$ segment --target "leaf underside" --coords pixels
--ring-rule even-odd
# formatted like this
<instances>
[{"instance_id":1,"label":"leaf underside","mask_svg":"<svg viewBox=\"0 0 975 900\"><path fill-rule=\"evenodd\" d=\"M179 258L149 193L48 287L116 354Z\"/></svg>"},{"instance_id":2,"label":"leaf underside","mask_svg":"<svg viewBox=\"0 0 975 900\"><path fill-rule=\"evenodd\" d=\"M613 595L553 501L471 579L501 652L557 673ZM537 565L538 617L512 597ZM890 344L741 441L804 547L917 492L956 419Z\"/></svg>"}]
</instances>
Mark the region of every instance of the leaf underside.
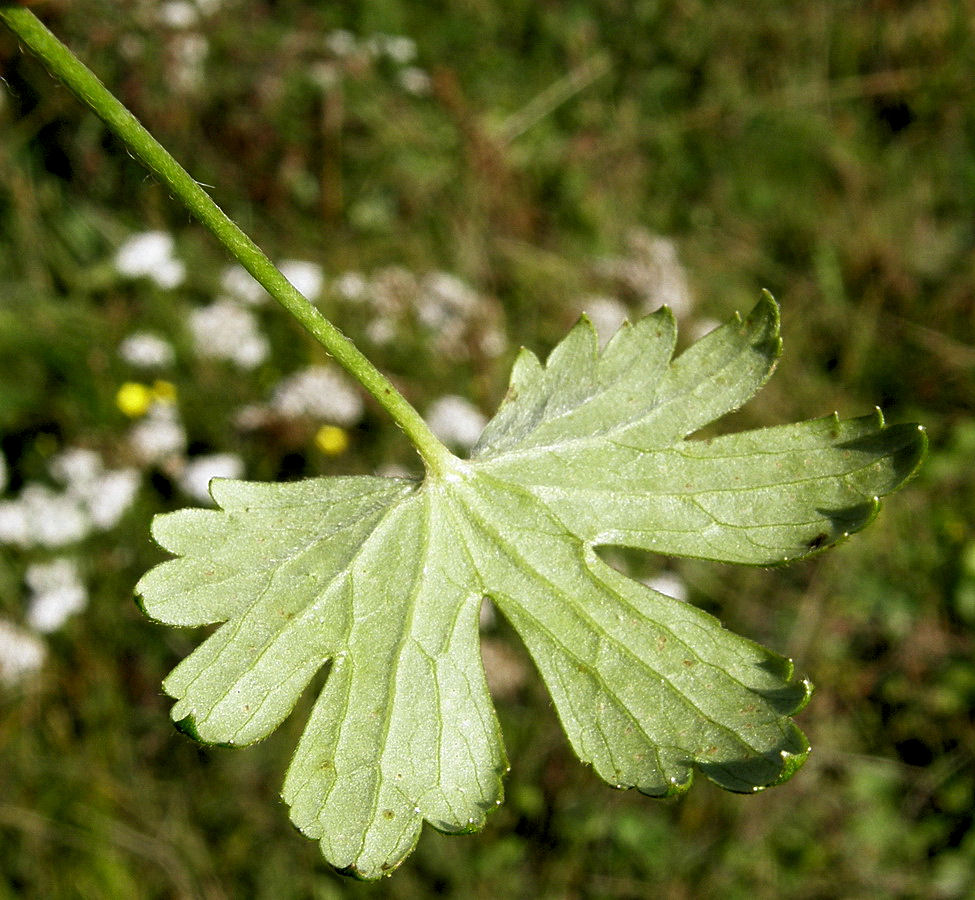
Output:
<instances>
[{"instance_id":1,"label":"leaf underside","mask_svg":"<svg viewBox=\"0 0 975 900\"><path fill-rule=\"evenodd\" d=\"M368 880L389 872L413 849L424 820L446 833L476 830L501 799L507 760L479 656L478 623L482 599L488 596L512 624L534 659L576 754L610 784L664 797L687 789L695 769L728 790L750 792L785 781L802 764L809 746L790 718L808 700L810 685L792 674L792 662L724 629L714 617L621 575L598 558L594 546L616 545L745 564L772 565L815 553L865 526L876 514L880 500L916 471L926 442L918 425L885 426L880 412L854 420L822 419L700 440L687 437L749 399L770 375L780 352L777 305L766 295L745 320L737 317L673 358L677 327L667 308L622 328L601 353L591 324L583 318L543 363L523 349L515 364L508 394L468 460L424 480L336 476L280 485L215 479L210 488L220 510L184 510L155 518L153 537L177 557L150 570L136 586L142 608L159 622L186 627L222 623L164 682L178 727L202 742L239 746L264 738L286 717L313 676L328 663L328 675L286 775L283 793L298 829L319 841L326 859L338 869Z\"/></svg>"}]
</instances>

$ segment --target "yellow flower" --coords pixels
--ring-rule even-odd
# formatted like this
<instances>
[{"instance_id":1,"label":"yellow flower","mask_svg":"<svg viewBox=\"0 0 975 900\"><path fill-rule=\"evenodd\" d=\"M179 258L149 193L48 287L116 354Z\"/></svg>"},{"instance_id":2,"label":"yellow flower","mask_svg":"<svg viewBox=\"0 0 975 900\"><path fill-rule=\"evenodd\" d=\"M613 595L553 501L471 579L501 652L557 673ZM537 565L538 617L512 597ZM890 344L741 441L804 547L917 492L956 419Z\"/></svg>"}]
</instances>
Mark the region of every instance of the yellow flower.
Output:
<instances>
[{"instance_id":1,"label":"yellow flower","mask_svg":"<svg viewBox=\"0 0 975 900\"><path fill-rule=\"evenodd\" d=\"M155 398L153 392L147 385L137 382L126 382L121 385L116 394L115 402L119 409L127 416L131 418L139 418L147 413Z\"/></svg>"},{"instance_id":2,"label":"yellow flower","mask_svg":"<svg viewBox=\"0 0 975 900\"><path fill-rule=\"evenodd\" d=\"M323 425L317 432L315 436L315 444L325 454L331 456L339 456L348 449L350 443L348 434L343 428L333 425Z\"/></svg>"}]
</instances>

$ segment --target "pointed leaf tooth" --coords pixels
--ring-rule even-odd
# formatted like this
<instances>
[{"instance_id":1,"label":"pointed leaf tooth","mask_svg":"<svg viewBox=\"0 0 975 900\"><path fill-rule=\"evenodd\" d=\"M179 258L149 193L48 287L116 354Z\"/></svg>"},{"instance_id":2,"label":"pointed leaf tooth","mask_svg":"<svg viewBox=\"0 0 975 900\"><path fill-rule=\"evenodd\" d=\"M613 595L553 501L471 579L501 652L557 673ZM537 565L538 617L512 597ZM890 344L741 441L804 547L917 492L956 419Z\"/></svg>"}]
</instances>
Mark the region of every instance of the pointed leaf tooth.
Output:
<instances>
[{"instance_id":1,"label":"pointed leaf tooth","mask_svg":"<svg viewBox=\"0 0 975 900\"><path fill-rule=\"evenodd\" d=\"M510 384L514 389L523 389L533 384L545 369L535 353L523 346L519 351L513 366Z\"/></svg>"},{"instance_id":2,"label":"pointed leaf tooth","mask_svg":"<svg viewBox=\"0 0 975 900\"><path fill-rule=\"evenodd\" d=\"M601 384L607 386L623 378L629 378L634 391L647 395L656 389L655 380L670 362L676 342L676 320L668 307L663 307L631 324L626 322L602 351L598 376Z\"/></svg>"},{"instance_id":3,"label":"pointed leaf tooth","mask_svg":"<svg viewBox=\"0 0 975 900\"><path fill-rule=\"evenodd\" d=\"M599 344L597 332L589 318L583 313L565 337L555 347L548 356L545 366L549 373L564 370L572 370L574 375L578 375L581 371L588 371L594 363L599 353Z\"/></svg>"},{"instance_id":4,"label":"pointed leaf tooth","mask_svg":"<svg viewBox=\"0 0 975 900\"><path fill-rule=\"evenodd\" d=\"M660 412L650 420L635 427L628 437L633 440L646 440L657 446L691 434L712 421L738 408L754 395L770 376L781 353L778 307L770 297L764 296L744 320L738 315L726 324L711 331L674 359L659 388Z\"/></svg>"}]
</instances>

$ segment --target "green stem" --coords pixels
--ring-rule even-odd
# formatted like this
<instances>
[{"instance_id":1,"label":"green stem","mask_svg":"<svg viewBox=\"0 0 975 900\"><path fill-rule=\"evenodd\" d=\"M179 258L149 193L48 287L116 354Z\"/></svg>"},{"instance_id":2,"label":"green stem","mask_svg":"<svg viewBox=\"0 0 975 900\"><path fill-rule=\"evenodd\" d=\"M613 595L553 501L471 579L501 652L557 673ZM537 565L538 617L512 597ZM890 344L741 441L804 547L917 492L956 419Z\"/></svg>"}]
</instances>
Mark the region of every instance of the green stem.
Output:
<instances>
[{"instance_id":1,"label":"green stem","mask_svg":"<svg viewBox=\"0 0 975 900\"><path fill-rule=\"evenodd\" d=\"M457 464L455 459L431 431L420 415L373 364L289 282L250 238L226 215L200 186L105 87L94 74L27 9L0 1L0 19L42 62L52 75L61 81L115 133L134 156L161 179L169 189L263 287L384 407L412 441L430 471L443 475Z\"/></svg>"}]
</instances>

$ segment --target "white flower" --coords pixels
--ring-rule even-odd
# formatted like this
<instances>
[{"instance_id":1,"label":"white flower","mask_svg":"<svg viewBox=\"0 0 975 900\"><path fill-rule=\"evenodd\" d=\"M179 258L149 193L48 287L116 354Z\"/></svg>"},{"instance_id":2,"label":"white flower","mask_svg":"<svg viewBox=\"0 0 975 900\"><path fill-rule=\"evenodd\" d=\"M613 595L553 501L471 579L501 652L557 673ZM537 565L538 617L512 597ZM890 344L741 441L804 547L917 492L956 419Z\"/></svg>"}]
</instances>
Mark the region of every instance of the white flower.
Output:
<instances>
[{"instance_id":1,"label":"white flower","mask_svg":"<svg viewBox=\"0 0 975 900\"><path fill-rule=\"evenodd\" d=\"M325 93L334 89L342 82L343 70L341 62L320 60L310 64L307 71L308 77L312 83Z\"/></svg>"},{"instance_id":2,"label":"white flower","mask_svg":"<svg viewBox=\"0 0 975 900\"><path fill-rule=\"evenodd\" d=\"M684 602L688 601L688 589L686 584L680 576L673 572L663 571L643 581L647 586L660 593L677 600Z\"/></svg>"},{"instance_id":3,"label":"white flower","mask_svg":"<svg viewBox=\"0 0 975 900\"><path fill-rule=\"evenodd\" d=\"M36 546L61 547L84 539L95 530L106 530L113 527L132 503L140 481L138 473L133 469L105 470L99 455L93 451L80 448L71 448L54 457L49 466L52 475L65 485L65 491L58 492L44 485L33 483L26 485L17 499L0 503L0 543L27 548Z\"/></svg>"},{"instance_id":4,"label":"white flower","mask_svg":"<svg viewBox=\"0 0 975 900\"><path fill-rule=\"evenodd\" d=\"M400 35L384 35L382 42L382 49L393 62L402 65L412 62L416 55L416 43L411 37Z\"/></svg>"},{"instance_id":5,"label":"white flower","mask_svg":"<svg viewBox=\"0 0 975 900\"><path fill-rule=\"evenodd\" d=\"M324 275L321 266L313 262L301 260L284 260L277 265L281 272L294 287L309 300L316 300L321 293L324 280Z\"/></svg>"},{"instance_id":6,"label":"white flower","mask_svg":"<svg viewBox=\"0 0 975 900\"><path fill-rule=\"evenodd\" d=\"M487 422L486 418L474 405L464 398L453 395L447 395L436 400L428 410L426 418L429 426L435 435L447 444L469 450L477 441Z\"/></svg>"},{"instance_id":7,"label":"white flower","mask_svg":"<svg viewBox=\"0 0 975 900\"><path fill-rule=\"evenodd\" d=\"M69 488L76 496L84 496L90 493L91 487L101 475L104 469L100 455L92 450L81 448L68 448L52 458L48 465L50 473Z\"/></svg>"},{"instance_id":8,"label":"white flower","mask_svg":"<svg viewBox=\"0 0 975 900\"><path fill-rule=\"evenodd\" d=\"M479 307L479 297L475 291L454 275L436 270L424 277L420 285L421 291L417 301L417 313L421 322L431 329L438 330L452 327L456 323L464 323L476 313Z\"/></svg>"},{"instance_id":9,"label":"white flower","mask_svg":"<svg viewBox=\"0 0 975 900\"><path fill-rule=\"evenodd\" d=\"M360 273L352 271L348 271L339 276L333 283L333 288L343 299L352 301L361 299L366 292L368 285L365 279Z\"/></svg>"},{"instance_id":10,"label":"white flower","mask_svg":"<svg viewBox=\"0 0 975 900\"><path fill-rule=\"evenodd\" d=\"M269 409L261 404L249 404L240 408L235 415L233 421L235 427L245 431L253 431L267 425L271 420Z\"/></svg>"},{"instance_id":11,"label":"white flower","mask_svg":"<svg viewBox=\"0 0 975 900\"><path fill-rule=\"evenodd\" d=\"M67 495L79 501L94 526L100 530L107 530L114 527L132 504L141 479L139 473L134 469L105 470L100 456L93 451L79 448L70 448L55 456L48 467L52 475L67 486Z\"/></svg>"},{"instance_id":12,"label":"white flower","mask_svg":"<svg viewBox=\"0 0 975 900\"><path fill-rule=\"evenodd\" d=\"M176 36L172 41L170 75L174 89L184 93L193 93L203 86L205 78L205 61L209 51L209 42L203 35L196 33L184 33Z\"/></svg>"},{"instance_id":13,"label":"white flower","mask_svg":"<svg viewBox=\"0 0 975 900\"><path fill-rule=\"evenodd\" d=\"M601 260L597 267L602 274L618 280L637 296L644 311L649 312L667 304L677 316L685 316L690 313L694 300L685 270L680 262L676 245L671 239L651 234L643 229L634 229L627 237L630 253L627 257Z\"/></svg>"},{"instance_id":14,"label":"white flower","mask_svg":"<svg viewBox=\"0 0 975 900\"><path fill-rule=\"evenodd\" d=\"M156 404L152 406L147 415L131 428L128 435L128 442L135 456L145 465L160 462L172 456L181 454L185 450L187 439L185 430L179 418L176 408L168 404Z\"/></svg>"},{"instance_id":15,"label":"white flower","mask_svg":"<svg viewBox=\"0 0 975 900\"><path fill-rule=\"evenodd\" d=\"M27 620L31 627L42 633L50 633L60 628L71 615L84 609L88 601L87 589L81 581L77 565L73 560L61 557L46 563L36 563L29 566L25 575L25 580L33 595L28 603Z\"/></svg>"},{"instance_id":16,"label":"white flower","mask_svg":"<svg viewBox=\"0 0 975 900\"><path fill-rule=\"evenodd\" d=\"M198 16L197 8L191 3L186 0L170 0L159 5L157 13L158 20L162 25L176 29L182 29L191 27L197 22Z\"/></svg>"},{"instance_id":17,"label":"white flower","mask_svg":"<svg viewBox=\"0 0 975 900\"><path fill-rule=\"evenodd\" d=\"M154 334L147 332L135 332L124 339L120 344L118 350L120 357L129 364L139 368L153 368L171 365L174 360L174 352L172 346L164 339Z\"/></svg>"},{"instance_id":18,"label":"white flower","mask_svg":"<svg viewBox=\"0 0 975 900\"><path fill-rule=\"evenodd\" d=\"M397 77L403 89L416 96L423 96L429 94L431 87L431 79L427 72L420 68L414 66L410 66L403 69L399 72Z\"/></svg>"},{"instance_id":19,"label":"white flower","mask_svg":"<svg viewBox=\"0 0 975 900\"><path fill-rule=\"evenodd\" d=\"M375 313L395 317L401 316L405 310L416 303L418 287L415 275L409 270L400 266L389 266L380 269L374 273L369 288L369 299Z\"/></svg>"},{"instance_id":20,"label":"white flower","mask_svg":"<svg viewBox=\"0 0 975 900\"><path fill-rule=\"evenodd\" d=\"M87 498L88 512L94 525L101 530L107 530L116 526L133 502L141 481L141 477L137 470L130 468L111 470L100 477L91 496Z\"/></svg>"},{"instance_id":21,"label":"white flower","mask_svg":"<svg viewBox=\"0 0 975 900\"><path fill-rule=\"evenodd\" d=\"M173 257L174 241L170 234L160 231L150 231L132 236L119 247L115 257L115 266L120 273L131 278L148 277L162 288L169 289L177 287L185 279L185 266Z\"/></svg>"},{"instance_id":22,"label":"white flower","mask_svg":"<svg viewBox=\"0 0 975 900\"><path fill-rule=\"evenodd\" d=\"M597 331L601 347L604 347L628 317L628 309L618 300L611 297L596 296L587 298L581 303L581 310L585 312Z\"/></svg>"},{"instance_id":23,"label":"white flower","mask_svg":"<svg viewBox=\"0 0 975 900\"><path fill-rule=\"evenodd\" d=\"M693 304L693 299L685 271L679 259L676 244L668 238L652 235L638 228L629 235L628 242L635 257L647 266L648 278L643 290L645 311L650 312L664 305L669 306L675 315L682 316L689 313Z\"/></svg>"},{"instance_id":24,"label":"white flower","mask_svg":"<svg viewBox=\"0 0 975 900\"><path fill-rule=\"evenodd\" d=\"M18 500L12 501L0 501L0 545L11 545L25 548L31 546L32 540L25 506Z\"/></svg>"},{"instance_id":25,"label":"white flower","mask_svg":"<svg viewBox=\"0 0 975 900\"><path fill-rule=\"evenodd\" d=\"M282 380L274 389L270 404L272 408L285 417L292 418L308 416L343 426L353 425L363 416L364 408L361 396L340 372L329 366L312 366L295 373Z\"/></svg>"},{"instance_id":26,"label":"white flower","mask_svg":"<svg viewBox=\"0 0 975 900\"><path fill-rule=\"evenodd\" d=\"M370 341L378 346L383 346L391 344L394 340L396 336L396 327L394 321L384 316L377 316L367 323L365 330L366 335Z\"/></svg>"},{"instance_id":27,"label":"white flower","mask_svg":"<svg viewBox=\"0 0 975 900\"><path fill-rule=\"evenodd\" d=\"M328 33L325 38L325 45L328 50L336 56L343 57L351 55L356 49L356 38L351 32L343 29L337 29Z\"/></svg>"},{"instance_id":28,"label":"white flower","mask_svg":"<svg viewBox=\"0 0 975 900\"><path fill-rule=\"evenodd\" d=\"M230 300L224 299L191 312L189 324L197 353L204 357L229 360L244 369L251 369L263 362L269 351L267 340L258 330L257 321L253 314Z\"/></svg>"},{"instance_id":29,"label":"white flower","mask_svg":"<svg viewBox=\"0 0 975 900\"><path fill-rule=\"evenodd\" d=\"M508 345L507 338L504 332L498 328L492 327L488 327L482 333L479 338L479 344L481 352L488 357L493 358L499 356L506 350Z\"/></svg>"},{"instance_id":30,"label":"white flower","mask_svg":"<svg viewBox=\"0 0 975 900\"><path fill-rule=\"evenodd\" d=\"M46 646L42 639L3 620L0 620L0 682L9 687L38 671L43 664L46 654Z\"/></svg>"},{"instance_id":31,"label":"white flower","mask_svg":"<svg viewBox=\"0 0 975 900\"><path fill-rule=\"evenodd\" d=\"M417 316L423 325L435 332L435 347L437 351L455 357L465 354L467 350L466 339L469 335L469 327L480 317L483 304L478 294L460 279L449 273L436 271L423 277L415 304Z\"/></svg>"},{"instance_id":32,"label":"white flower","mask_svg":"<svg viewBox=\"0 0 975 900\"><path fill-rule=\"evenodd\" d=\"M221 276L221 286L226 293L236 300L248 306L256 306L265 303L269 297L267 293L257 280L241 265L237 264L226 267Z\"/></svg>"},{"instance_id":33,"label":"white flower","mask_svg":"<svg viewBox=\"0 0 975 900\"><path fill-rule=\"evenodd\" d=\"M212 478L241 478L244 472L243 460L237 454L221 453L196 457L188 461L179 479L180 488L188 495L201 502L212 503L209 491L209 484Z\"/></svg>"},{"instance_id":34,"label":"white flower","mask_svg":"<svg viewBox=\"0 0 975 900\"><path fill-rule=\"evenodd\" d=\"M31 483L25 486L18 501L23 511L26 534L20 546L30 546L59 547L82 540L92 532L92 522L83 504L78 498L65 493L58 493L43 485Z\"/></svg>"}]
</instances>

